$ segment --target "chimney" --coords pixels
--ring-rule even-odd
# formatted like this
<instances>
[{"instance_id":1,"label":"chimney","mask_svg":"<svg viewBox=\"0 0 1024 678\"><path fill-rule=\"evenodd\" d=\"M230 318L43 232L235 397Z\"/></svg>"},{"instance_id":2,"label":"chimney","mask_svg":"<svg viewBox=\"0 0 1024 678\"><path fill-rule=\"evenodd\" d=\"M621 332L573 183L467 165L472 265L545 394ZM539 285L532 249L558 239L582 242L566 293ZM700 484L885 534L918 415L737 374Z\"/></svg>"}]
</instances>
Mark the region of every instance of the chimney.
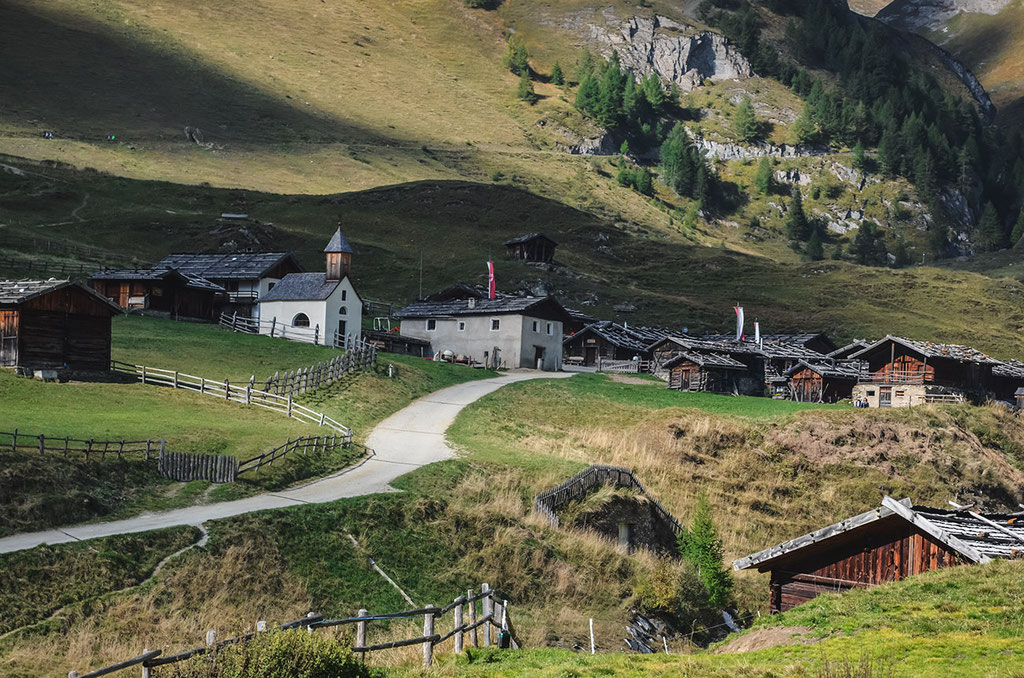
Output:
<instances>
[{"instance_id":1,"label":"chimney","mask_svg":"<svg viewBox=\"0 0 1024 678\"><path fill-rule=\"evenodd\" d=\"M468 308L471 309L475 309L477 304L477 299L474 297L470 297L468 300Z\"/></svg>"}]
</instances>

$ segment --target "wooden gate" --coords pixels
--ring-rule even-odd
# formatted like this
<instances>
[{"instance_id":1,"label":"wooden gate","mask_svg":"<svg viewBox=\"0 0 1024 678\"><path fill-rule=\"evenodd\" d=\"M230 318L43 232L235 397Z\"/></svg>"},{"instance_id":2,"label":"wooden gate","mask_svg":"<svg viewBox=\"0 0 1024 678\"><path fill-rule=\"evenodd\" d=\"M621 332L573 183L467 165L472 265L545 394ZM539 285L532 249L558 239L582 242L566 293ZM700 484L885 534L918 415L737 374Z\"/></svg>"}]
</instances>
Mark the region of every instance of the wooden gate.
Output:
<instances>
[{"instance_id":1,"label":"wooden gate","mask_svg":"<svg viewBox=\"0 0 1024 678\"><path fill-rule=\"evenodd\" d=\"M239 463L235 457L218 455L184 453L164 451L160 455L158 465L160 474L175 481L186 482L197 480L204 480L215 483L222 483L233 482L237 479Z\"/></svg>"}]
</instances>

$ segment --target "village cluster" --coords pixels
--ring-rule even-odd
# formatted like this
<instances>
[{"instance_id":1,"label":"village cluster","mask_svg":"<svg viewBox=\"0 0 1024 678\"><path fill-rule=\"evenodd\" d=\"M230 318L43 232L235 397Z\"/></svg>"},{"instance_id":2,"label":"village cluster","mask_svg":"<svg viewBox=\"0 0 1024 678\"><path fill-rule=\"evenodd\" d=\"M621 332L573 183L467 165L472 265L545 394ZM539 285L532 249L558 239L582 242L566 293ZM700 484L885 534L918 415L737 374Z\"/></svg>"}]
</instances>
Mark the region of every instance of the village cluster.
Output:
<instances>
[{"instance_id":1,"label":"village cluster","mask_svg":"<svg viewBox=\"0 0 1024 678\"><path fill-rule=\"evenodd\" d=\"M251 332L340 347L361 336L384 350L484 367L651 373L664 379L670 389L820 402L849 401L858 407L902 407L941 402L982 402L993 399L1024 406L1024 362L997 359L970 347L888 336L876 341L859 340L838 348L824 333L762 334L756 324L753 338L746 335L741 308L737 308L736 334L692 336L688 332L603 321L564 306L553 296L539 297L498 293L492 270L488 289L460 283L375 319L375 328L363 328L364 302L350 280L353 250L339 228L324 248L325 272L306 272L290 252L171 254L148 269L101 270L90 277L88 284L60 281L0 281L0 364L26 370L103 370L109 362L110 316L123 310L243 326ZM506 241L508 257L544 263L553 262L556 242L539 232Z\"/></svg>"}]
</instances>

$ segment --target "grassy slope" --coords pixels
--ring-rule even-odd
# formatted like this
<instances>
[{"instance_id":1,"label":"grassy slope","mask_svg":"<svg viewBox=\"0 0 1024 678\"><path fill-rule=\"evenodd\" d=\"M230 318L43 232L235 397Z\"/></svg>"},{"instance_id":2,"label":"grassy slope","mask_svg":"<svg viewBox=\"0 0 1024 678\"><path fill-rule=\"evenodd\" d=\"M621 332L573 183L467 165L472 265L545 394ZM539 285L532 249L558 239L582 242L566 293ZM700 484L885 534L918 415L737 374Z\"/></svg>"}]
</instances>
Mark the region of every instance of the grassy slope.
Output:
<instances>
[{"instance_id":1,"label":"grassy slope","mask_svg":"<svg viewBox=\"0 0 1024 678\"><path fill-rule=\"evenodd\" d=\"M247 458L279 446L288 438L318 433L317 428L266 410L227 403L196 393L133 383L87 383L49 384L0 373L0 398L4 403L0 426L6 432L18 427L21 434L121 440L166 439L169 450L223 454ZM139 460L103 461L3 452L6 509L0 528L3 533L77 522L95 517L118 518L141 511L172 508L210 499L227 499L279 487L344 467L360 453L358 447L322 457L289 459L256 476L210 490L209 483L173 483L158 476L152 464ZM278 370L295 369L338 355L336 351L282 340L231 333L216 326L182 323L150 318L124 317L114 320L113 358L220 379L226 376L244 382L254 372L259 378ZM458 382L490 376L494 373L397 356L383 357L399 367L393 380L378 372L358 373L332 386L302 396L298 400L352 427L360 443L374 424L417 397Z\"/></svg>"},{"instance_id":2,"label":"grassy slope","mask_svg":"<svg viewBox=\"0 0 1024 678\"><path fill-rule=\"evenodd\" d=\"M833 262L787 264L723 249L695 246L635 224L622 228L565 205L512 187L450 182L424 182L328 197L284 196L130 181L48 169L43 171L72 184L52 184L51 190L91 195L82 214L97 219L60 227L62 236L150 260L189 248L215 248L225 240L244 240L237 231L216 231L210 226L221 209L248 212L275 225L260 234L258 248L294 250L311 271L322 266L322 247L340 221L357 251L352 276L363 297L403 303L418 296L422 253L424 291L442 288L456 281L483 282L487 257L499 257L497 272L501 290L544 283L568 304L607 318L697 329L724 329L730 320L729 307L739 300L767 331L821 329L843 339L892 333L972 344L1006 358L1024 354L1024 343L1017 329L1024 321L1019 312L1024 286L967 273L921 267L893 271ZM504 239L540 226L561 244L556 258L565 267L549 271L500 258ZM10 211L0 235L48 232L34 227L32 202L24 211ZM753 248L746 225L732 229L736 239ZM616 311L616 305L629 302L638 308L635 312ZM42 190L32 182L21 189L26 195ZM757 168L738 164L735 171L749 175ZM239 367L236 375L246 378L256 370Z\"/></svg>"}]
</instances>

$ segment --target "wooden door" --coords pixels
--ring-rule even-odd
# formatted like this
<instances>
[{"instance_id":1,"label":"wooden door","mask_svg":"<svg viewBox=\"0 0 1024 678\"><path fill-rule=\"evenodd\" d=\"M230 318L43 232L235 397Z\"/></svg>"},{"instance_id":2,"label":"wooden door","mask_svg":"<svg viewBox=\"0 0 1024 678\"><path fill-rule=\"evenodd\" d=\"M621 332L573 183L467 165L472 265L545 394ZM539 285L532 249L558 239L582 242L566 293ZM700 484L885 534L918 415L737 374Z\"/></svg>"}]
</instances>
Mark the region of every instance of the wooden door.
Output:
<instances>
[{"instance_id":1,"label":"wooden door","mask_svg":"<svg viewBox=\"0 0 1024 678\"><path fill-rule=\"evenodd\" d=\"M879 408L890 408L892 405L892 387L880 387L879 392Z\"/></svg>"},{"instance_id":2,"label":"wooden door","mask_svg":"<svg viewBox=\"0 0 1024 678\"><path fill-rule=\"evenodd\" d=\"M18 352L18 311L8 310L6 311L0 311L0 366L13 366L17 365Z\"/></svg>"},{"instance_id":3,"label":"wooden door","mask_svg":"<svg viewBox=\"0 0 1024 678\"><path fill-rule=\"evenodd\" d=\"M592 366L596 365L597 361L597 348L593 346L586 346L585 349L585 356L584 365L588 366Z\"/></svg>"}]
</instances>

